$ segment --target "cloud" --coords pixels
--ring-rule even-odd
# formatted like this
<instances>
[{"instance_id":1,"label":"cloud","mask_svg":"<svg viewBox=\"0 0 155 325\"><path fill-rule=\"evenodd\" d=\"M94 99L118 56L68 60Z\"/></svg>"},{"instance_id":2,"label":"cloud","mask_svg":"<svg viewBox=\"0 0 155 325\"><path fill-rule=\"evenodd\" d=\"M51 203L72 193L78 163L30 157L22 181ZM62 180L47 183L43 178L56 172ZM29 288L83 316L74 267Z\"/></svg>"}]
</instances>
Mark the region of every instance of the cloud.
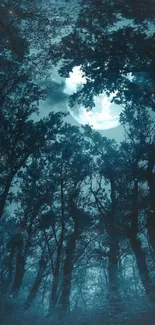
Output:
<instances>
[{"instance_id":1,"label":"cloud","mask_svg":"<svg viewBox=\"0 0 155 325\"><path fill-rule=\"evenodd\" d=\"M59 82L54 81L50 81L49 85L50 89L48 96L46 101L48 105L56 105L63 102L67 100L68 98L67 94L64 93L65 83L66 82L57 83Z\"/></svg>"},{"instance_id":2,"label":"cloud","mask_svg":"<svg viewBox=\"0 0 155 325\"><path fill-rule=\"evenodd\" d=\"M67 112L68 95L64 93L64 89L65 85L64 81L60 82L55 81L51 80L47 80L42 83L43 87L45 86L50 88L49 91L48 95L46 99L47 100L40 100L39 103L39 118L42 118L46 116L52 111L56 112L61 111ZM37 118L36 116L35 119Z\"/></svg>"},{"instance_id":3,"label":"cloud","mask_svg":"<svg viewBox=\"0 0 155 325\"><path fill-rule=\"evenodd\" d=\"M65 82L64 93L70 95L74 94L75 93L79 90L82 89L83 85L86 84L87 80L86 77L81 68L81 66L77 66L73 68L72 72L69 73L69 77L67 78L66 78Z\"/></svg>"}]
</instances>

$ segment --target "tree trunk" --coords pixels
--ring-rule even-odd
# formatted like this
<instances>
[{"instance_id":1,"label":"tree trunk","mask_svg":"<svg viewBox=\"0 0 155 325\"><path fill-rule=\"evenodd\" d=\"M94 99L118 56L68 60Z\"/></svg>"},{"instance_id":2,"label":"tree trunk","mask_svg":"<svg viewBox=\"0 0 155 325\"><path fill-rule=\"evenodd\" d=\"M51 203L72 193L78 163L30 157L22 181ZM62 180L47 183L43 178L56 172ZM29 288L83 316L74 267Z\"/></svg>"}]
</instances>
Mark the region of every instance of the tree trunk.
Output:
<instances>
[{"instance_id":1,"label":"tree trunk","mask_svg":"<svg viewBox=\"0 0 155 325\"><path fill-rule=\"evenodd\" d=\"M64 229L65 225L64 220L64 186L63 182L64 182L63 178L62 167L62 161L61 163L60 182L60 188L61 206L61 233L59 242L58 243L56 238L57 246L57 255L54 269L53 274L52 290L51 295L50 303L49 308L50 313L53 308L54 310L56 306L58 301L58 288L59 284L60 268L62 252L63 247L64 235Z\"/></svg>"},{"instance_id":2,"label":"tree trunk","mask_svg":"<svg viewBox=\"0 0 155 325\"><path fill-rule=\"evenodd\" d=\"M42 279L46 264L43 258L43 254L39 262L39 267L37 275L33 285L28 296L24 306L26 311L30 307L35 299L39 288L41 283Z\"/></svg>"},{"instance_id":3,"label":"tree trunk","mask_svg":"<svg viewBox=\"0 0 155 325\"><path fill-rule=\"evenodd\" d=\"M24 273L25 269L24 271L25 265L25 257L23 253L23 249L22 248L18 248L16 260L16 264L15 273L14 279L12 287L11 292L13 295L17 295L21 287L23 279Z\"/></svg>"},{"instance_id":4,"label":"tree trunk","mask_svg":"<svg viewBox=\"0 0 155 325\"><path fill-rule=\"evenodd\" d=\"M73 264L73 260L75 251L76 243L76 233L74 232L70 237L67 243L65 259L64 264L63 272L62 289L59 302L59 307L62 312L66 312L69 311L70 307L70 302L71 284L72 278Z\"/></svg>"},{"instance_id":5,"label":"tree trunk","mask_svg":"<svg viewBox=\"0 0 155 325\"><path fill-rule=\"evenodd\" d=\"M119 247L117 237L117 235L114 235L114 233L110 236L110 250L108 256L108 267L109 279L108 298L111 311L112 311L112 309L115 314L121 311L121 304L120 289L119 272L118 259L119 251Z\"/></svg>"},{"instance_id":6,"label":"tree trunk","mask_svg":"<svg viewBox=\"0 0 155 325\"><path fill-rule=\"evenodd\" d=\"M138 180L136 179L134 180L133 197L132 208L131 225L130 229L128 231L128 237L130 241L131 246L135 255L136 260L138 269L142 284L145 290L146 294L151 301L151 302L155 302L155 285L154 285L150 276L149 271L147 265L146 258L145 254L142 249L140 240L138 238Z\"/></svg>"},{"instance_id":7,"label":"tree trunk","mask_svg":"<svg viewBox=\"0 0 155 325\"><path fill-rule=\"evenodd\" d=\"M106 221L106 230L109 236L109 251L108 260L109 264L108 268L109 278L109 301L111 310L113 308L114 313L118 312L120 308L121 304L120 293L119 272L118 262L119 250L119 232L118 232L116 219L117 207L115 188L115 182L113 178L112 177L110 181L111 189L111 212Z\"/></svg>"},{"instance_id":8,"label":"tree trunk","mask_svg":"<svg viewBox=\"0 0 155 325\"><path fill-rule=\"evenodd\" d=\"M149 191L150 210L148 216L147 227L150 244L155 255L155 177L153 173L153 169L155 165L155 149L153 145L150 149L151 149L149 153L148 160L147 180L148 181Z\"/></svg>"},{"instance_id":9,"label":"tree trunk","mask_svg":"<svg viewBox=\"0 0 155 325\"><path fill-rule=\"evenodd\" d=\"M4 211L7 198L9 190L10 190L11 184L14 176L15 175L11 174L7 177L9 178L7 179L5 187L0 199L0 219L3 215Z\"/></svg>"},{"instance_id":10,"label":"tree trunk","mask_svg":"<svg viewBox=\"0 0 155 325\"><path fill-rule=\"evenodd\" d=\"M58 291L59 279L59 275L61 259L61 252L62 248L60 245L58 248L56 262L55 261L55 266L53 276L52 288L50 304L49 308L50 312L52 309L55 309L58 299Z\"/></svg>"},{"instance_id":11,"label":"tree trunk","mask_svg":"<svg viewBox=\"0 0 155 325\"><path fill-rule=\"evenodd\" d=\"M108 269L109 273L109 284L112 292L117 292L118 290L118 248L117 243L114 242L110 244L109 261L109 265Z\"/></svg>"},{"instance_id":12,"label":"tree trunk","mask_svg":"<svg viewBox=\"0 0 155 325\"><path fill-rule=\"evenodd\" d=\"M11 292L13 295L17 295L19 293L20 289L21 288L25 270L25 266L28 252L30 241L32 234L32 227L35 216L37 212L37 210L35 210L35 211L32 215L30 221L30 223L27 229L28 238L25 244L24 240L24 236L22 232L20 234L22 237L22 241L20 245L18 247L16 260L15 273L14 279L12 287Z\"/></svg>"},{"instance_id":13,"label":"tree trunk","mask_svg":"<svg viewBox=\"0 0 155 325\"><path fill-rule=\"evenodd\" d=\"M13 263L14 255L14 251L15 250L11 249L9 257L8 266L8 277L7 282L8 292L10 292L11 287L13 280L13 272L14 274L13 269Z\"/></svg>"},{"instance_id":14,"label":"tree trunk","mask_svg":"<svg viewBox=\"0 0 155 325\"><path fill-rule=\"evenodd\" d=\"M149 274L149 272L146 261L146 257L144 252L142 249L140 240L135 235L131 233L130 236L130 243L132 248L135 255L137 265L138 269L142 284L145 290L146 294L150 300L150 301L155 303L155 286Z\"/></svg>"},{"instance_id":15,"label":"tree trunk","mask_svg":"<svg viewBox=\"0 0 155 325\"><path fill-rule=\"evenodd\" d=\"M152 208L148 216L147 227L149 239L150 244L153 251L154 257L155 255L155 207L153 212Z\"/></svg>"},{"instance_id":16,"label":"tree trunk","mask_svg":"<svg viewBox=\"0 0 155 325\"><path fill-rule=\"evenodd\" d=\"M12 248L8 257L8 266L7 264L8 275L6 279L4 280L1 279L0 292L1 299L2 301L5 300L6 297L10 291L12 285L14 272L13 267L14 251Z\"/></svg>"}]
</instances>

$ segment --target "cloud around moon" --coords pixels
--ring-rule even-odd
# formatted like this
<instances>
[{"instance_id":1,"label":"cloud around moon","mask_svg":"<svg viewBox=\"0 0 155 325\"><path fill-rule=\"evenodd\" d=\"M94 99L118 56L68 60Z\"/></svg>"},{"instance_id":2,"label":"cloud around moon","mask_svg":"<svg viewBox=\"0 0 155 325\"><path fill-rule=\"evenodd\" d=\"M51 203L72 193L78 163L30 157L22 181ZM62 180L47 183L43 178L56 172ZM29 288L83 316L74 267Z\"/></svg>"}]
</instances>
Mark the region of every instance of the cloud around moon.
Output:
<instances>
[{"instance_id":1,"label":"cloud around moon","mask_svg":"<svg viewBox=\"0 0 155 325\"><path fill-rule=\"evenodd\" d=\"M89 124L93 129L100 130L105 130L113 128L119 126L119 116L122 110L121 106L111 102L116 93L112 93L109 97L104 93L103 93L98 96L94 96L95 107L90 110L82 106L77 106L73 108L68 107L68 110L74 119L79 123L83 125ZM65 81L64 93L67 95L71 95L81 89L86 82L87 82L87 78L83 72L80 65L73 68L72 72L70 72L69 77Z\"/></svg>"}]
</instances>

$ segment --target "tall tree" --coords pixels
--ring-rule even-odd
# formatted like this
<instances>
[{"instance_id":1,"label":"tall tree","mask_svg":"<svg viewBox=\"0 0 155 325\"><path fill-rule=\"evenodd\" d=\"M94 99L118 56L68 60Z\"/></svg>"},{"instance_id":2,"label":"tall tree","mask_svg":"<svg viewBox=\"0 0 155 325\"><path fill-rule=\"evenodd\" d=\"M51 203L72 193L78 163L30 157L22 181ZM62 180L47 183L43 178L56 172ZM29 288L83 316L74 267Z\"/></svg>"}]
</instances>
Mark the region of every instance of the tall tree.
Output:
<instances>
[{"instance_id":1,"label":"tall tree","mask_svg":"<svg viewBox=\"0 0 155 325\"><path fill-rule=\"evenodd\" d=\"M147 11L146 4L141 7L140 2L135 8L131 1L127 3L121 2L116 4L111 1L106 2L100 1L89 1L86 3L82 1L81 9L77 23L73 33L63 38L61 42L61 52L56 51L55 55L63 58L63 65L59 72L66 78L73 67L81 65L83 71L86 75L87 79L87 83L77 93L72 95L71 102L72 105L76 103L83 104L88 108L92 107L94 103L94 95L98 95L104 91L108 94L117 91L116 102L123 102L124 98L131 96L138 100L140 96L144 100L150 99L153 108L154 102L154 77L152 73L154 65L154 35L148 32L148 29L142 26L147 21L152 22L153 16ZM125 21L127 14L126 9L128 6L130 14L130 21L127 25ZM139 85L139 79L142 73L144 77L144 82ZM135 79L131 81L128 77L128 74L132 74ZM140 11L142 20L138 21L137 17ZM146 20L142 17L146 17Z\"/></svg>"},{"instance_id":2,"label":"tall tree","mask_svg":"<svg viewBox=\"0 0 155 325\"><path fill-rule=\"evenodd\" d=\"M151 300L154 301L154 286L153 281L150 275L149 270L147 263L146 253L143 251L142 244L139 234L143 210L145 206L142 202L141 196L145 195L145 191L140 192L140 186L142 186L141 182L147 186L147 179L148 175L147 170L147 158L150 146L150 141L152 144L152 130L153 122L149 115L148 111L149 110L142 106L134 106L134 104L130 113L127 109L124 114L124 118L122 118L122 121L126 122L128 126L127 131L127 143L122 144L122 148L124 152L124 158L126 155L126 171L129 167L126 177L126 187L129 181L130 183L129 188L130 186L129 194L130 200L128 204L129 209L128 214L128 218L127 233L130 243L135 255L139 272L141 279L143 285L146 293ZM148 215L150 216L150 212L146 216L146 220L148 219ZM127 212L127 205L126 210Z\"/></svg>"}]
</instances>

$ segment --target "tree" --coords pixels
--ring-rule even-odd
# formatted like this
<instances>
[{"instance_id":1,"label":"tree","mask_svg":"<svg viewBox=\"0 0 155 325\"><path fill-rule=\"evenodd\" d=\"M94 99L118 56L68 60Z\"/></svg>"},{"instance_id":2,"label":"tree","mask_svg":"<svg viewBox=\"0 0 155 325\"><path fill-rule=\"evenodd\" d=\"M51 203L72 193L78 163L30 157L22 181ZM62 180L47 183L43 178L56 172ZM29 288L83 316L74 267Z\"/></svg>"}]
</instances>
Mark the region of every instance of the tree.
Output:
<instances>
[{"instance_id":1,"label":"tree","mask_svg":"<svg viewBox=\"0 0 155 325\"><path fill-rule=\"evenodd\" d=\"M57 174L60 190L59 194L60 198L60 215L61 231L59 235L56 239L57 247L57 255L55 263L55 269L54 269L50 309L55 308L59 305L63 311L67 311L69 307L69 301L70 297L74 255L76 247L76 243L78 235L77 216L74 215L70 205L72 201L77 200L85 180L88 174L88 154L85 153L85 143L83 143L83 138L77 127L72 127L66 124L62 129L61 140L56 143L55 161L53 167L53 171L58 173ZM62 282L61 277L60 268L63 268ZM73 222L73 226L69 225ZM66 253L62 253L64 249Z\"/></svg>"},{"instance_id":2,"label":"tree","mask_svg":"<svg viewBox=\"0 0 155 325\"><path fill-rule=\"evenodd\" d=\"M13 295L17 295L22 285L27 259L31 245L31 240L33 243L33 238L36 233L35 228L38 214L50 204L53 196L54 186L53 179L47 183L45 177L49 177L47 167L47 163L43 155L41 155L42 150L48 150L48 136L52 142L56 135L56 130L62 123L61 114L52 114L47 118L37 124L41 127L38 129L37 138L34 143L31 144L32 136L28 134L28 140L34 149L34 150L29 152L30 148L28 147L29 160L24 161L25 164L20 165L15 171L17 172L12 176L16 177L16 186L18 186L17 194L13 196L13 202L19 205L19 208L14 211L18 221L18 225L15 234L9 239L10 258L8 278L8 283L12 282L11 292ZM21 159L20 153L19 148L18 151L18 159ZM15 163L18 163L17 157L15 157ZM12 161L10 159L10 164L14 163L13 158ZM24 155L26 150L22 148ZM14 268L14 274L10 271ZM26 231L26 241L24 237Z\"/></svg>"},{"instance_id":3,"label":"tree","mask_svg":"<svg viewBox=\"0 0 155 325\"><path fill-rule=\"evenodd\" d=\"M116 323L135 324L143 323L145 318L150 325L155 314L151 310L155 302L154 270L155 258L154 222L155 216L155 175L154 112L154 40L152 26L155 10L154 1L150 0L151 10L145 0L138 2L127 0L112 1L102 0L72 1L22 1L6 0L1 4L0 24L1 48L0 100L1 108L0 148L1 152L0 167L0 211L2 217L0 221L0 318L3 325L15 322L22 324L33 323L77 323L101 323L110 324ZM66 115L62 113L50 113L48 117L43 119L39 118L40 100L46 99L51 89L51 67L61 63L60 74L66 78L74 66L80 66L87 78L87 84L70 98L70 105L84 105L90 110L94 103L94 96L104 92L108 95L114 93L113 101L122 105L123 109L120 119L125 131L125 139L119 144L95 132L89 126L78 128L65 123L63 119ZM38 311L41 305L41 317Z\"/></svg>"},{"instance_id":4,"label":"tree","mask_svg":"<svg viewBox=\"0 0 155 325\"><path fill-rule=\"evenodd\" d=\"M35 299L38 292L39 286L40 288L41 283L44 273L46 265L45 256L44 257L44 253L43 251L41 257L39 261L39 266L37 275L35 280L30 291L24 306L26 310L30 307Z\"/></svg>"},{"instance_id":5,"label":"tree","mask_svg":"<svg viewBox=\"0 0 155 325\"><path fill-rule=\"evenodd\" d=\"M108 292L110 308L114 308L115 312L119 310L120 306L120 301L121 285L119 271L120 244L122 239L121 220L120 215L118 195L117 186L119 175L119 170L120 158L118 149L116 143L107 139L103 138L96 133L92 133L92 137L95 147L96 154L97 158L97 166L94 165L94 173L95 177L94 180L95 186L92 180L90 190L95 200L98 211L100 215L100 223L103 230L104 228L107 236L108 248L107 253L105 250L105 255L108 260L108 277L109 285ZM100 255L104 255L104 247L103 249L103 253L101 248Z\"/></svg>"},{"instance_id":6,"label":"tree","mask_svg":"<svg viewBox=\"0 0 155 325\"><path fill-rule=\"evenodd\" d=\"M146 168L150 144L152 136L152 128L153 122L149 115L148 110L144 107L139 106L133 107L134 111L132 115L127 109L124 115L124 119L122 113L122 121L130 124L127 130L128 139L126 145L125 142L122 146L125 156L128 150L128 156L127 161L130 163L126 163L126 171L128 165L129 169L127 175L131 177L130 182L132 181L132 185L130 185L130 200L131 204L128 217L129 219L129 223L127 227L127 234L130 241L131 246L135 254L137 265L143 286L149 298L154 302L154 290L155 290L153 282L149 273L149 269L147 263L146 255L142 247L142 242L139 235L140 228L139 228L145 206L142 202L140 196L140 186L142 182L146 184L147 180L147 170ZM126 186L128 182L126 179ZM148 217L146 215L146 220Z\"/></svg>"},{"instance_id":7,"label":"tree","mask_svg":"<svg viewBox=\"0 0 155 325\"><path fill-rule=\"evenodd\" d=\"M150 100L152 108L154 107L154 77L152 73L154 65L154 35L148 34L148 28L144 28L144 24L152 21L152 14L150 14L145 5L141 7L140 2L136 7L130 0L128 3L120 2L116 4L112 2L105 2L88 1L87 4L82 2L81 9L75 28L72 34L68 35L62 39L61 44L62 52L51 50L53 55L60 56L63 60L63 64L60 70L62 76L67 77L72 68L80 65L87 78L87 82L81 90L71 96L71 106L76 103L85 105L85 107L90 108L93 106L94 95L98 95L104 91L108 94L117 92L115 101L121 103L127 98L134 97L134 100ZM128 8L131 21L127 26L121 22L127 18L127 13L126 8ZM144 76L144 80L139 86L139 79L141 74ZM134 78L133 82L128 79L128 74L132 74ZM138 22L138 16L141 12L141 18ZM135 25L132 24L132 20L134 20ZM146 78L149 82L144 82ZM92 19L92 12L94 18Z\"/></svg>"}]
</instances>

